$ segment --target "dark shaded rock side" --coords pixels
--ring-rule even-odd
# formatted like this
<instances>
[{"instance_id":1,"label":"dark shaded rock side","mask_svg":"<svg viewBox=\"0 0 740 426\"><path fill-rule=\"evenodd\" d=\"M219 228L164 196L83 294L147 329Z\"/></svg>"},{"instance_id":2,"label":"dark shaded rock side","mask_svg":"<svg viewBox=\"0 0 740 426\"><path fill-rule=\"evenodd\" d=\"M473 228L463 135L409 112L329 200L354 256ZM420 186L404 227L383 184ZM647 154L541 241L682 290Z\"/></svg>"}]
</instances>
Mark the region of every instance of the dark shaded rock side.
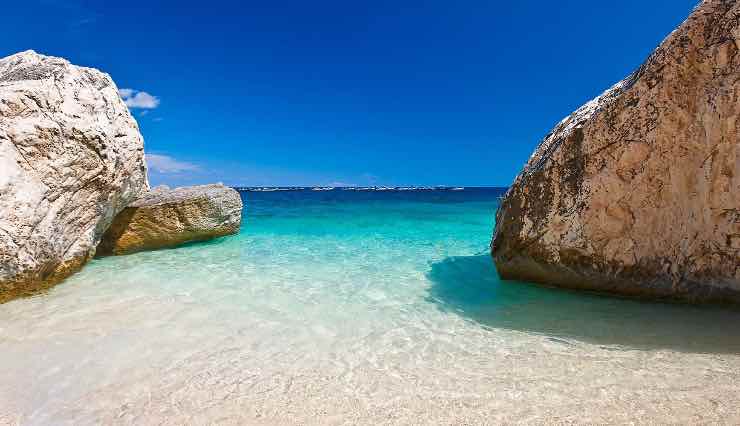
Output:
<instances>
[{"instance_id":1,"label":"dark shaded rock side","mask_svg":"<svg viewBox=\"0 0 740 426\"><path fill-rule=\"evenodd\" d=\"M498 211L491 252L502 278L524 280L565 287L608 292L628 296L703 301L740 302L740 138L738 132L740 111L740 4L737 0L707 0L700 4L680 27L669 35L636 72L561 121L543 140L505 196Z\"/></svg>"}]
</instances>

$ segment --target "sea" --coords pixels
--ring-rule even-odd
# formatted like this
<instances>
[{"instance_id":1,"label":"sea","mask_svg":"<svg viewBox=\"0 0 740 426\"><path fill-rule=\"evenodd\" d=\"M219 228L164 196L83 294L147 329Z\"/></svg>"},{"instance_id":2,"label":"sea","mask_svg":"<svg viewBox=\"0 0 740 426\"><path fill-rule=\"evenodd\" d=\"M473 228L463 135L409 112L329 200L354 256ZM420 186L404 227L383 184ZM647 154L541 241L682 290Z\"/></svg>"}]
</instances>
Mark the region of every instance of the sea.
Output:
<instances>
[{"instance_id":1,"label":"sea","mask_svg":"<svg viewBox=\"0 0 740 426\"><path fill-rule=\"evenodd\" d=\"M248 188L239 192L244 202L242 229L237 235L171 249L94 259L81 271L46 293L0 305L0 424L40 425L121 424L469 424L740 423L740 312L729 308L646 302L550 288L530 283L500 280L491 258L489 247L502 188Z\"/></svg>"}]
</instances>

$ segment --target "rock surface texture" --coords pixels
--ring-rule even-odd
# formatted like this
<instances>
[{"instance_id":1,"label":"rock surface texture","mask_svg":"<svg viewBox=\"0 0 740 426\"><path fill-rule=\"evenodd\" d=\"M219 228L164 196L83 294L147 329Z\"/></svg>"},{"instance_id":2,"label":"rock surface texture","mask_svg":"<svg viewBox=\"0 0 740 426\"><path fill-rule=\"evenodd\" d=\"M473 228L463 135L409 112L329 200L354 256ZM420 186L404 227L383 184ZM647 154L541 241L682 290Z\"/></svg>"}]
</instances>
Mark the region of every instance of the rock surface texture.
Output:
<instances>
[{"instance_id":1,"label":"rock surface texture","mask_svg":"<svg viewBox=\"0 0 740 426\"><path fill-rule=\"evenodd\" d=\"M492 244L492 255L502 278L527 280L578 289L587 289L640 297L680 299L692 301L740 301L740 52L740 3L736 0L705 0L652 54L636 72L561 121L543 140L501 202Z\"/></svg>"},{"instance_id":2,"label":"rock surface texture","mask_svg":"<svg viewBox=\"0 0 740 426\"><path fill-rule=\"evenodd\" d=\"M201 241L237 233L241 225L242 202L239 193L235 190L219 184L170 189L165 187L157 187L131 204L117 216L103 238L98 248L98 255L116 255L175 246L192 241Z\"/></svg>"},{"instance_id":3,"label":"rock surface texture","mask_svg":"<svg viewBox=\"0 0 740 426\"><path fill-rule=\"evenodd\" d=\"M73 65L64 59L39 55L31 50L0 59L0 302L48 287L80 268L95 252L96 245L115 215L147 187L142 138L137 124L122 101L110 76L97 70Z\"/></svg>"}]
</instances>

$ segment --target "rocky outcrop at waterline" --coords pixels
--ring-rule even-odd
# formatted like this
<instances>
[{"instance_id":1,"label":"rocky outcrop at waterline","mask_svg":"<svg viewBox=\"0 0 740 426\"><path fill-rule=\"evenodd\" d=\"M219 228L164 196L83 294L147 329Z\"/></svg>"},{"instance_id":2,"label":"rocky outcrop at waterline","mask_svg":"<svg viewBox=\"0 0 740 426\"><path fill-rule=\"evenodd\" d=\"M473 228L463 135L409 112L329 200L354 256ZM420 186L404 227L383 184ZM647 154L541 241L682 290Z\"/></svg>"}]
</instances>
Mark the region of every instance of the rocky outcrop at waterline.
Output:
<instances>
[{"instance_id":1,"label":"rocky outcrop at waterline","mask_svg":"<svg viewBox=\"0 0 740 426\"><path fill-rule=\"evenodd\" d=\"M164 187L158 187L133 202L117 216L103 237L98 249L100 255L118 255L175 246L189 242L206 240L237 233L241 223L242 202L238 191L218 184L171 189Z\"/></svg>"},{"instance_id":2,"label":"rocky outcrop at waterline","mask_svg":"<svg viewBox=\"0 0 740 426\"><path fill-rule=\"evenodd\" d=\"M137 124L127 108L110 76L97 70L73 65L66 60L26 51L0 59L0 303L51 287L78 270L97 253L116 254L164 247L236 233L240 226L242 204L238 192L220 185L172 189L159 188L149 192L142 137Z\"/></svg>"},{"instance_id":3,"label":"rocky outcrop at waterline","mask_svg":"<svg viewBox=\"0 0 740 426\"><path fill-rule=\"evenodd\" d=\"M79 269L94 253L100 238L116 214L147 188L146 171L143 155L143 140L136 122L119 96L117 88L110 76L97 70L73 65L66 60L27 51L0 59L0 302L50 286Z\"/></svg>"},{"instance_id":4,"label":"rocky outcrop at waterline","mask_svg":"<svg viewBox=\"0 0 740 426\"><path fill-rule=\"evenodd\" d=\"M740 3L736 0L707 0L700 4L679 28L666 39L637 71L560 122L541 143L501 202L492 244L492 255L502 278L519 279L578 289L597 290L632 296L703 301L740 301L740 32Z\"/></svg>"}]
</instances>

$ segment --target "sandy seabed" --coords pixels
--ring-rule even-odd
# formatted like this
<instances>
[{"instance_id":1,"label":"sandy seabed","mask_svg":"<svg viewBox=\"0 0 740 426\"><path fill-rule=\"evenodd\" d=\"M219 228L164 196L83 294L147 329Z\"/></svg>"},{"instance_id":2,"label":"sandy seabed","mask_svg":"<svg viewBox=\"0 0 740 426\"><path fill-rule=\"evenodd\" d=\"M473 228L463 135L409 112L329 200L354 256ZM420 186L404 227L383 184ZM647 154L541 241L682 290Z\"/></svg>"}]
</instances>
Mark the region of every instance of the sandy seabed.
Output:
<instances>
[{"instance_id":1,"label":"sandy seabed","mask_svg":"<svg viewBox=\"0 0 740 426\"><path fill-rule=\"evenodd\" d=\"M344 195L308 194L297 201L280 194L246 201L251 214L240 236L175 249L95 260L77 274L45 294L0 305L0 424L42 425L133 424L137 425L224 424L369 424L723 424L740 424L740 337L736 331L740 312L635 302L499 281L486 250L497 195L462 195L404 195L373 195L359 201Z\"/></svg>"}]
</instances>

